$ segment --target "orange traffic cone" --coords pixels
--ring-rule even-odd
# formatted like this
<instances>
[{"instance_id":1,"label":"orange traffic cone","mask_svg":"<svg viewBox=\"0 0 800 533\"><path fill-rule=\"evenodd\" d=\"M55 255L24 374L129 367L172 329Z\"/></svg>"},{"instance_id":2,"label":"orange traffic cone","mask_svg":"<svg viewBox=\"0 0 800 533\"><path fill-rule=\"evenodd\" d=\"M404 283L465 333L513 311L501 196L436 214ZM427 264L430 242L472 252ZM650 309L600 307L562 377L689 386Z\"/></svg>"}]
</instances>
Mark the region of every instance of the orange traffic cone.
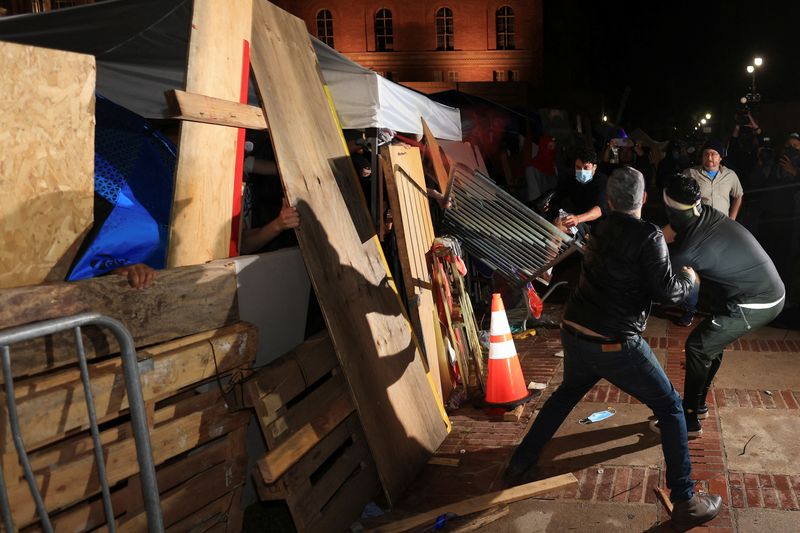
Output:
<instances>
[{"instance_id":1,"label":"orange traffic cone","mask_svg":"<svg viewBox=\"0 0 800 533\"><path fill-rule=\"evenodd\" d=\"M501 296L499 293L494 293L492 300L489 358L485 400L487 404L501 407L511 407L525 402L534 396L527 389Z\"/></svg>"}]
</instances>

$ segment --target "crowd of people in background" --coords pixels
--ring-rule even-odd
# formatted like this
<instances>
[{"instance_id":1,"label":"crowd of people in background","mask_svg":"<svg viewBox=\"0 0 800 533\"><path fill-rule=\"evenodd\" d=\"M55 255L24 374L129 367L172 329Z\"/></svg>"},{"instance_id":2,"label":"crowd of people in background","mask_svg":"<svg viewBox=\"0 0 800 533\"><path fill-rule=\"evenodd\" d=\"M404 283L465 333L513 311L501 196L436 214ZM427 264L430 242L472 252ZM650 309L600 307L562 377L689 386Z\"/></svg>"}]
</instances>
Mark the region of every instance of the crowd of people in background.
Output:
<instances>
[{"instance_id":1,"label":"crowd of people in background","mask_svg":"<svg viewBox=\"0 0 800 533\"><path fill-rule=\"evenodd\" d=\"M580 236L587 233L605 211L604 199L599 194L607 177L616 169L629 166L642 173L650 198L642 216L663 227L668 243L675 237L664 216L662 193L669 179L677 174L689 176L699 185L702 203L716 209L742 225L754 236L772 260L787 289L787 313L775 323L791 327L800 297L800 145L800 133L792 133L782 139L771 139L760 127L755 117L748 111L742 114L729 135L706 134L682 138L677 136L665 144L632 139L622 128L607 128L606 138L572 134L558 140L544 133L538 141L538 153L526 163L524 184L519 193L520 198L563 230L578 226ZM676 319L676 323L687 326L693 323L697 294L687 301L683 315ZM587 203L593 197L599 210L593 211Z\"/></svg>"}]
</instances>

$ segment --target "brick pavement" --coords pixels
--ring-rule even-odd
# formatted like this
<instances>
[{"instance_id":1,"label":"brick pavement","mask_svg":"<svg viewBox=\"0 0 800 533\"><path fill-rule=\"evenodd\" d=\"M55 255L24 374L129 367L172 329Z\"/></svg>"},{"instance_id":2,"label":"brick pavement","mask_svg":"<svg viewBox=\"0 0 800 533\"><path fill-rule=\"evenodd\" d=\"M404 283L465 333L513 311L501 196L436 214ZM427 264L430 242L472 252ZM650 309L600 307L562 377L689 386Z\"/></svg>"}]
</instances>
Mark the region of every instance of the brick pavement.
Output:
<instances>
[{"instance_id":1,"label":"brick pavement","mask_svg":"<svg viewBox=\"0 0 800 533\"><path fill-rule=\"evenodd\" d=\"M713 389L708 399L709 416L703 425L704 433L701 438L690 441L690 451L697 488L722 495L725 507L718 517L705 527L695 530L717 533L738 530L732 510L765 509L793 512L800 510L800 476L785 472L765 473L728 471L718 409L728 407L745 407L755 409L800 410L800 384L791 390L758 390L721 388ZM554 356L561 348L557 330L541 330L537 336L516 342L525 380L547 383L547 388L537 400L527 405L519 422L503 422L501 418L470 407L463 408L451 416L453 431L436 454L463 457L467 454L489 452L495 473L494 483L488 488L498 489L503 466L514 446L524 434L536 411L561 382L561 358ZM580 481L577 486L545 495L544 498L603 503L636 503L657 505L652 489L657 486L665 487L663 461L650 467L596 465L574 472ZM667 324L666 335L645 337L652 347L666 356L664 368L678 391L682 391L684 367L683 343L691 330ZM732 351L800 353L800 338L770 339L748 338L737 341L728 348ZM606 382L600 382L583 398L582 402L598 402L610 404L635 404L640 403ZM488 487L473 485L469 487L453 487L445 500L454 501L486 492ZM660 510L661 521L666 520L666 515ZM795 518L800 524L800 513Z\"/></svg>"}]
</instances>

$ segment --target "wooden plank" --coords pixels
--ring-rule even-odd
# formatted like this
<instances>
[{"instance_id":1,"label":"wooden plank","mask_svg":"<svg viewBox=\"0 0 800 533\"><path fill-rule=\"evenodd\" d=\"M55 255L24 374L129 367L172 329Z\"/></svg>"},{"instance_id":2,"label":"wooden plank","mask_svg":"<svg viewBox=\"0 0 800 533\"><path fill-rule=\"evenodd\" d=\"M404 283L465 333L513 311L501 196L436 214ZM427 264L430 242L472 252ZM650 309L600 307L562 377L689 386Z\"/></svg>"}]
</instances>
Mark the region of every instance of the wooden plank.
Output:
<instances>
[{"instance_id":1,"label":"wooden plank","mask_svg":"<svg viewBox=\"0 0 800 533\"><path fill-rule=\"evenodd\" d=\"M671 501L669 497L664 490L659 487L655 487L653 490L657 497L670 515L672 514L674 509L674 505Z\"/></svg>"},{"instance_id":2,"label":"wooden plank","mask_svg":"<svg viewBox=\"0 0 800 533\"><path fill-rule=\"evenodd\" d=\"M476 159L475 153L470 143L466 142L443 140L439 140L439 145L450 162L450 170L451 176L454 165L460 163L471 169L477 169L479 165Z\"/></svg>"},{"instance_id":3,"label":"wooden plank","mask_svg":"<svg viewBox=\"0 0 800 533\"><path fill-rule=\"evenodd\" d=\"M9 43L0 41L0 62L3 72L0 82L0 145L3 149L0 164L0 215L3 245L0 249L0 288L20 286L64 279L81 243L93 220L94 158L95 60L93 56Z\"/></svg>"},{"instance_id":4,"label":"wooden plank","mask_svg":"<svg viewBox=\"0 0 800 533\"><path fill-rule=\"evenodd\" d=\"M453 467L460 467L460 458L438 457L432 457L428 462L429 465L433 465Z\"/></svg>"},{"instance_id":5,"label":"wooden plank","mask_svg":"<svg viewBox=\"0 0 800 533\"><path fill-rule=\"evenodd\" d=\"M163 493L179 485L196 474L209 469L218 464L224 463L229 455L229 436L204 445L193 451L186 457L157 468L156 474L159 491ZM106 524L102 501L97 499L90 502L81 502L61 512L51 515L55 531L89 531ZM140 488L132 483L135 476L129 480L127 485L121 484L112 488L111 494L114 513L118 519L127 514L138 514L142 511ZM245 428L239 428L232 433L242 433Z\"/></svg>"},{"instance_id":6,"label":"wooden plank","mask_svg":"<svg viewBox=\"0 0 800 533\"><path fill-rule=\"evenodd\" d=\"M172 490L161 494L161 505L164 527L169 528L187 518L222 496L236 490L245 482L246 456L231 459L191 478L191 479ZM121 523L118 530L122 532L141 532L147 529L147 518L145 513L141 513Z\"/></svg>"},{"instance_id":7,"label":"wooden plank","mask_svg":"<svg viewBox=\"0 0 800 533\"><path fill-rule=\"evenodd\" d=\"M483 157L478 146L473 146L474 155L476 162L477 166L476 168L485 175L489 176L488 170Z\"/></svg>"},{"instance_id":8,"label":"wooden plank","mask_svg":"<svg viewBox=\"0 0 800 533\"><path fill-rule=\"evenodd\" d=\"M142 350L138 356L148 359L139 363L140 381L144 402L155 401L171 396L182 389L246 364L252 365L255 358L258 332L249 324L239 323L228 327L187 337ZM28 452L74 431L89 428L82 380L78 369L70 369L39 377L29 378L16 385L17 410L22 436ZM89 366L97 421L102 423L120 415L128 406L128 402L121 358L116 358ZM7 407L3 403L0 407L0 453L15 449L6 421Z\"/></svg>"},{"instance_id":9,"label":"wooden plank","mask_svg":"<svg viewBox=\"0 0 800 533\"><path fill-rule=\"evenodd\" d=\"M450 180L448 171L445 167L442 156L441 149L437 140L433 135L430 130L423 117L422 119L423 133L428 149L427 157L430 158L440 190L438 191L445 195L448 193Z\"/></svg>"},{"instance_id":10,"label":"wooden plank","mask_svg":"<svg viewBox=\"0 0 800 533\"><path fill-rule=\"evenodd\" d=\"M131 289L122 276L108 276L75 282L66 282L0 290L0 329L85 312L96 312L118 319L130 330L137 348L228 325L238 321L235 272L224 260L199 266L160 271L154 283L149 289L142 291ZM32 374L76 362L74 332L68 332L11 346L12 374L16 377ZM119 352L119 348L113 336L105 330L88 326L82 329L88 359Z\"/></svg>"},{"instance_id":11,"label":"wooden plank","mask_svg":"<svg viewBox=\"0 0 800 533\"><path fill-rule=\"evenodd\" d=\"M261 428L269 450L275 449L297 431L310 422L318 415L319 411L344 394L350 394L345 381L340 371L332 376L297 404L288 409L284 415L279 417L268 426Z\"/></svg>"},{"instance_id":12,"label":"wooden plank","mask_svg":"<svg viewBox=\"0 0 800 533\"><path fill-rule=\"evenodd\" d=\"M234 524L240 521L232 516L235 507L241 507L237 502L241 499L243 487L239 487L197 510L185 518L165 528L165 532L172 533L197 532L208 533L215 531L228 531L241 533L242 529L241 522L238 527Z\"/></svg>"},{"instance_id":13,"label":"wooden plank","mask_svg":"<svg viewBox=\"0 0 800 533\"><path fill-rule=\"evenodd\" d=\"M446 353L437 349L435 328L439 327L431 287L431 275L428 256L435 238L429 205L421 156L418 148L404 145L388 145L383 151L391 166L391 172L386 173L386 181L397 239L398 251L411 322L426 357L431 378L437 385L440 398L448 399L453 387ZM438 150L438 145L431 148Z\"/></svg>"},{"instance_id":14,"label":"wooden plank","mask_svg":"<svg viewBox=\"0 0 800 533\"><path fill-rule=\"evenodd\" d=\"M262 428L267 433L267 428L285 413L287 404L302 393L307 388L339 365L329 337L324 333L305 342L256 373L245 385L245 396L250 405L254 407Z\"/></svg>"},{"instance_id":15,"label":"wooden plank","mask_svg":"<svg viewBox=\"0 0 800 533\"><path fill-rule=\"evenodd\" d=\"M314 420L297 431L274 450L268 452L266 456L258 461L259 468L266 483L273 483L332 431L354 410L353 404L349 394L343 394L332 402L326 411Z\"/></svg>"},{"instance_id":16,"label":"wooden plank","mask_svg":"<svg viewBox=\"0 0 800 533\"><path fill-rule=\"evenodd\" d=\"M448 522L448 527L447 531L451 533L469 533L477 531L507 515L511 512L509 506L505 505L504 506L496 508L477 514L473 517L462 519L455 519Z\"/></svg>"},{"instance_id":17,"label":"wooden plank","mask_svg":"<svg viewBox=\"0 0 800 533\"><path fill-rule=\"evenodd\" d=\"M229 413L224 403L218 403L210 408L194 412L156 427L150 435L154 461L157 465L237 428L245 426L249 417L245 412ZM93 455L89 454L68 462L60 462L36 473L37 484L41 487L46 508L52 511L80 501L98 493L100 489ZM131 437L104 448L108 480L111 485L138 473L134 441ZM27 484L23 480L8 484L8 492L15 523L21 527L35 520L35 508ZM211 391L217 395L219 391Z\"/></svg>"},{"instance_id":18,"label":"wooden plank","mask_svg":"<svg viewBox=\"0 0 800 533\"><path fill-rule=\"evenodd\" d=\"M228 256L231 233L231 218L238 156L242 156L241 148L237 148L238 130L229 127L185 121L181 126L180 141L177 161L170 238L167 260L170 267L198 264ZM235 102L240 100L246 44L250 40L252 0L231 0L224 2L212 0L194 0L191 24L187 73L186 91Z\"/></svg>"},{"instance_id":19,"label":"wooden plank","mask_svg":"<svg viewBox=\"0 0 800 533\"><path fill-rule=\"evenodd\" d=\"M519 405L510 411L506 411L503 415L503 422L517 422L519 421L524 410L524 405Z\"/></svg>"},{"instance_id":20,"label":"wooden plank","mask_svg":"<svg viewBox=\"0 0 800 533\"><path fill-rule=\"evenodd\" d=\"M572 473L565 474L491 493L475 497L448 505L440 507L424 513L388 524L382 525L372 530L376 533L390 533L407 531L413 528L423 526L435 521L438 516L447 513L463 516L497 506L511 503L539 495L543 493L562 488L579 483Z\"/></svg>"},{"instance_id":21,"label":"wooden plank","mask_svg":"<svg viewBox=\"0 0 800 533\"><path fill-rule=\"evenodd\" d=\"M258 107L203 95L176 90L165 91L165 96L170 114L170 118L239 128L244 128L256 130L267 130L266 121L263 115L263 111Z\"/></svg>"},{"instance_id":22,"label":"wooden plank","mask_svg":"<svg viewBox=\"0 0 800 533\"><path fill-rule=\"evenodd\" d=\"M375 465L371 462L366 464L351 478L337 492L326 504L322 510L319 519L307 525L305 530L309 533L327 533L333 531L348 531L351 525L358 519L366 504L373 500L380 489L380 483Z\"/></svg>"},{"instance_id":23,"label":"wooden plank","mask_svg":"<svg viewBox=\"0 0 800 533\"><path fill-rule=\"evenodd\" d=\"M394 502L448 433L447 419L428 380L420 354L391 279L351 163L327 97L304 22L265 1L254 4L254 38L251 59L276 154L277 163L289 203L297 207L301 218L298 236L308 270L361 419L388 498Z\"/></svg>"}]
</instances>

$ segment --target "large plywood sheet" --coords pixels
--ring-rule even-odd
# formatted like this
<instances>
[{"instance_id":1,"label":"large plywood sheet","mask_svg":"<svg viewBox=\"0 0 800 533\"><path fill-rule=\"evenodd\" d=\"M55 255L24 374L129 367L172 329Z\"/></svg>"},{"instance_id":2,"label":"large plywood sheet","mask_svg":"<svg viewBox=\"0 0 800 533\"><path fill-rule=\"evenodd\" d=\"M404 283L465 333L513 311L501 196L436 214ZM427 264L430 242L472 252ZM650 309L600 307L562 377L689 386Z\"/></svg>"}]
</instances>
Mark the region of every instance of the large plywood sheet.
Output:
<instances>
[{"instance_id":1,"label":"large plywood sheet","mask_svg":"<svg viewBox=\"0 0 800 533\"><path fill-rule=\"evenodd\" d=\"M350 387L389 502L394 502L447 435L446 416L440 408L386 264L323 84L304 22L265 1L254 2L252 64L276 154L277 163L289 202L297 207L302 221L297 235L306 264L345 375Z\"/></svg>"},{"instance_id":2,"label":"large plywood sheet","mask_svg":"<svg viewBox=\"0 0 800 533\"><path fill-rule=\"evenodd\" d=\"M0 235L3 241L0 250L0 287L12 287L64 279L80 243L92 222L94 179L94 110L95 62L92 56L0 42L0 145L2 152L0 160Z\"/></svg>"},{"instance_id":3,"label":"large plywood sheet","mask_svg":"<svg viewBox=\"0 0 800 533\"><path fill-rule=\"evenodd\" d=\"M209 260L228 257L231 235L233 197L242 191L234 191L237 169L237 156L241 158L238 129L225 126L192 122L184 122L181 129L176 175L168 263L171 267L199 264ZM195 0L191 28L186 88L187 92L238 102L241 96L243 80L243 64L250 39L252 0Z\"/></svg>"},{"instance_id":4,"label":"large plywood sheet","mask_svg":"<svg viewBox=\"0 0 800 533\"><path fill-rule=\"evenodd\" d=\"M442 397L447 399L452 389L448 362L445 352L439 353L436 341L436 330L438 326L438 316L432 294L431 275L428 256L435 238L426 189L424 172L419 148L402 145L391 145L384 148L382 156L389 160L389 170L385 176L398 244L398 250L410 316L415 331L423 347L432 377L440 383Z\"/></svg>"}]
</instances>

